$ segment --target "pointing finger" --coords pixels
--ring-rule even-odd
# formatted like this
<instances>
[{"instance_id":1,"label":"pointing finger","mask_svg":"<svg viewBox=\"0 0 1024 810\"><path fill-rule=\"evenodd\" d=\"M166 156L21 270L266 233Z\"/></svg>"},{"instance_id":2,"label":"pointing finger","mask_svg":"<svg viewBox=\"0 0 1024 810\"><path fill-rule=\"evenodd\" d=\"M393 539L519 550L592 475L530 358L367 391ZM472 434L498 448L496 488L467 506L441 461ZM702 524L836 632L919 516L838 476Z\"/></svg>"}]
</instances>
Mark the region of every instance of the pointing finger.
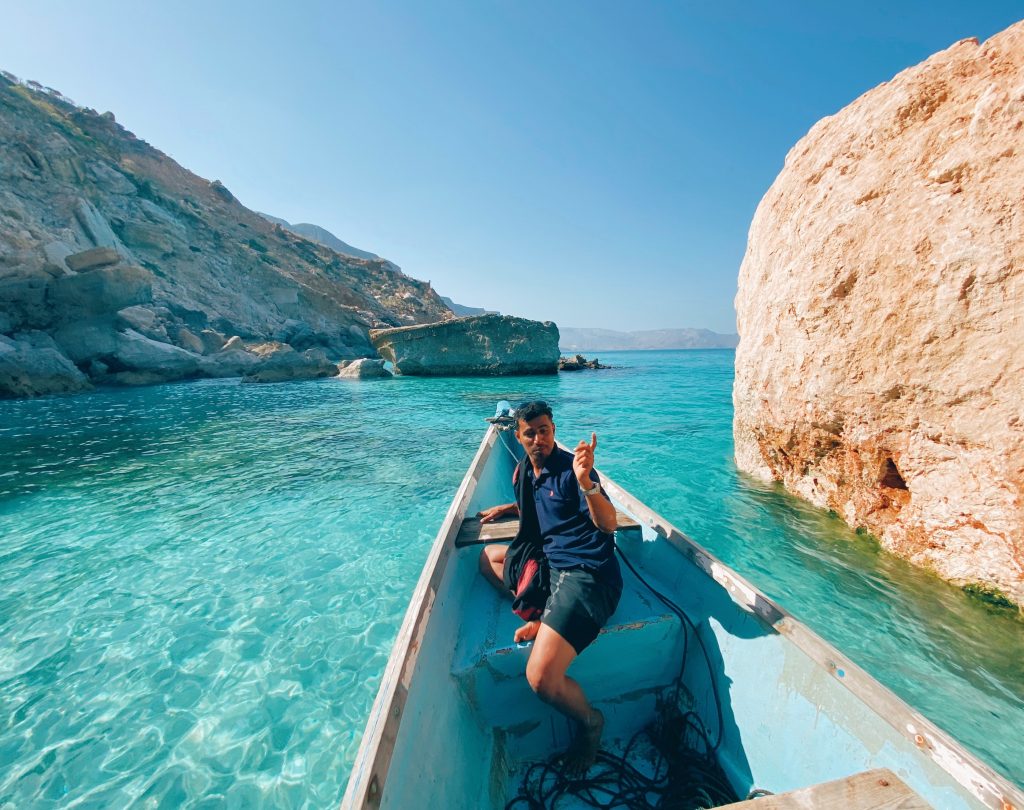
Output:
<instances>
[{"instance_id":1,"label":"pointing finger","mask_svg":"<svg viewBox=\"0 0 1024 810\"><path fill-rule=\"evenodd\" d=\"M596 433L592 432L591 437L590 447L591 451L596 450L597 444L597 438Z\"/></svg>"}]
</instances>

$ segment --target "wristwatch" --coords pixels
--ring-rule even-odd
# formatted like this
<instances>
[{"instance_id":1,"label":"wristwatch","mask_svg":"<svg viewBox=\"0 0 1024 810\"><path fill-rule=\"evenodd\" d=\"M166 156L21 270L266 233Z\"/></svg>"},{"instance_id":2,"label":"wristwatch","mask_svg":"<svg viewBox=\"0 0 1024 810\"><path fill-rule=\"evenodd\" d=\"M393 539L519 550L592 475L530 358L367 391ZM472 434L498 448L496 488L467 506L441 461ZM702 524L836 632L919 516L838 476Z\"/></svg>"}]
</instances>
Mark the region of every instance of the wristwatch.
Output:
<instances>
[{"instance_id":1,"label":"wristwatch","mask_svg":"<svg viewBox=\"0 0 1024 810\"><path fill-rule=\"evenodd\" d=\"M582 496L587 497L594 495L600 492L601 488L600 483L595 483L591 488L585 489L581 488L580 492Z\"/></svg>"}]
</instances>

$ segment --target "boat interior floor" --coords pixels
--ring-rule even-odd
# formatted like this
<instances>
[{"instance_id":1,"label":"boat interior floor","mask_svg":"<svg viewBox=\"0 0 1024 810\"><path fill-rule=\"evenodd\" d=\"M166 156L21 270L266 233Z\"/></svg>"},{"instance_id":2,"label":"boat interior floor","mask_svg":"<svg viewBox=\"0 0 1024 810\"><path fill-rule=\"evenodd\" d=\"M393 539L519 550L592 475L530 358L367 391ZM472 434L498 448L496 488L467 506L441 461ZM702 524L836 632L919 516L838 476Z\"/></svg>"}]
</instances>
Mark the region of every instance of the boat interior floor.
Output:
<instances>
[{"instance_id":1,"label":"boat interior floor","mask_svg":"<svg viewBox=\"0 0 1024 810\"><path fill-rule=\"evenodd\" d=\"M470 587L463 612L464 624L453 658L452 673L482 726L494 730L496 743L510 768L513 762L543 758L564 749L571 741L573 730L569 721L535 697L524 675L533 643L514 643L513 634L523 622L510 610L510 602L478 574ZM679 675L683 640L680 619L623 567L624 590L617 609L596 640L571 665L568 673L580 683L591 702L606 715L605 740L625 742L655 716L657 702ZM477 557L480 546L463 547L458 554ZM632 541L641 542L638 530Z\"/></svg>"}]
</instances>

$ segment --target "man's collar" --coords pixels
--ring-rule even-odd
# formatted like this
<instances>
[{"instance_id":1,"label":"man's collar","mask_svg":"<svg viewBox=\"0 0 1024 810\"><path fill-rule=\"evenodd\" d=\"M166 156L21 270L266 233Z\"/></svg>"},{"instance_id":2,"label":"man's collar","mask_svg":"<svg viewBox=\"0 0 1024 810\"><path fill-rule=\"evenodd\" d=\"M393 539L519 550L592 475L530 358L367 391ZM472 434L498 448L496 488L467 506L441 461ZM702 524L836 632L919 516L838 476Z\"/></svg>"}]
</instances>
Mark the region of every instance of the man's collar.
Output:
<instances>
[{"instance_id":1,"label":"man's collar","mask_svg":"<svg viewBox=\"0 0 1024 810\"><path fill-rule=\"evenodd\" d=\"M557 444L545 460L540 475L557 473L563 471L569 467L564 456L568 455L562 451ZM535 479L540 476L535 473L532 462L527 461L527 469L530 476Z\"/></svg>"}]
</instances>

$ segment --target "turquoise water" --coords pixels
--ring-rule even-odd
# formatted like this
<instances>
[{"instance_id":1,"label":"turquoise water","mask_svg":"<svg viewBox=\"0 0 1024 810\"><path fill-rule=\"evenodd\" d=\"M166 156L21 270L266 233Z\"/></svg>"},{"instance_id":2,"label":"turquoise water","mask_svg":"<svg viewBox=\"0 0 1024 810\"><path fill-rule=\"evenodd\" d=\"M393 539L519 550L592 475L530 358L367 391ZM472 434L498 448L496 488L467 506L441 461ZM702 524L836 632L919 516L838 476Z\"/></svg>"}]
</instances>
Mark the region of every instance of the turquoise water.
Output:
<instances>
[{"instance_id":1,"label":"turquoise water","mask_svg":"<svg viewBox=\"0 0 1024 810\"><path fill-rule=\"evenodd\" d=\"M340 798L390 647L431 542L499 398L544 397L555 406L559 437L568 444L598 432L598 466L732 566L1004 774L1024 785L1024 754L1018 740L1024 717L1024 623L888 555L826 513L737 474L731 460L732 351L614 353L601 358L618 368L545 378L312 382L254 386L219 380L0 404L0 807L334 807Z\"/></svg>"}]
</instances>

